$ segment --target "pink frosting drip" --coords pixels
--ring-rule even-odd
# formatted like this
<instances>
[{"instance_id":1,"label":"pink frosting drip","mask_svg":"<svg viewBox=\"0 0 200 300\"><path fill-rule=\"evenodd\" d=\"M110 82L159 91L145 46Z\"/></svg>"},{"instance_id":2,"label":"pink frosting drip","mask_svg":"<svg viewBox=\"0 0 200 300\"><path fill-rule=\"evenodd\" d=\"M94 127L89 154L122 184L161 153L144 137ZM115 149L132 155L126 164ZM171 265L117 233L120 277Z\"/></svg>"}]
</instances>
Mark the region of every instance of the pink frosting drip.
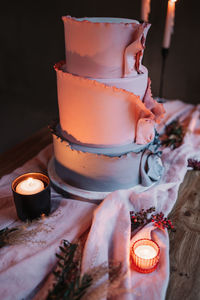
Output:
<instances>
[{"instance_id":1,"label":"pink frosting drip","mask_svg":"<svg viewBox=\"0 0 200 300\"><path fill-rule=\"evenodd\" d=\"M158 103L152 96L151 89L151 81L149 77L148 82L147 89L145 95L143 99L143 103L145 104L146 108L147 108L154 114L155 120L158 123L160 123L161 119L164 117L165 111L165 110L162 103Z\"/></svg>"},{"instance_id":2,"label":"pink frosting drip","mask_svg":"<svg viewBox=\"0 0 200 300\"><path fill-rule=\"evenodd\" d=\"M124 77L127 77L130 73L131 75L134 70L136 70L139 75L143 72L139 69L141 68L141 63L145 46L146 36L149 29L151 25L147 23L142 23L144 24L140 24L135 32L134 36L133 41L125 50L125 56L124 58L125 62Z\"/></svg>"},{"instance_id":3,"label":"pink frosting drip","mask_svg":"<svg viewBox=\"0 0 200 300\"><path fill-rule=\"evenodd\" d=\"M153 141L155 134L155 121L151 119L147 118L143 118L139 120L138 121L137 126L136 143L137 144L145 145L146 144L152 141Z\"/></svg>"}]
</instances>

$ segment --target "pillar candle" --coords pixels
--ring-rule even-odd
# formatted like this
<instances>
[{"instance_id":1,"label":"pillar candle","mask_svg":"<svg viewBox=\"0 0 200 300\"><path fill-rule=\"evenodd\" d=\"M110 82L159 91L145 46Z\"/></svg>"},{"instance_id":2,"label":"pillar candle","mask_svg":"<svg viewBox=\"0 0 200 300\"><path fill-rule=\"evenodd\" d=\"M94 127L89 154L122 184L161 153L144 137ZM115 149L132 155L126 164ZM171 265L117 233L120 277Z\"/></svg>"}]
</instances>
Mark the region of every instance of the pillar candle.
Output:
<instances>
[{"instance_id":1,"label":"pillar candle","mask_svg":"<svg viewBox=\"0 0 200 300\"><path fill-rule=\"evenodd\" d=\"M141 20L145 22L148 22L148 19L150 11L150 6L151 0L141 0Z\"/></svg>"},{"instance_id":2,"label":"pillar candle","mask_svg":"<svg viewBox=\"0 0 200 300\"><path fill-rule=\"evenodd\" d=\"M174 23L175 13L175 4L176 0L168 0L167 16L166 17L165 28L163 40L163 48L168 49L170 47L171 35L173 32Z\"/></svg>"}]
</instances>

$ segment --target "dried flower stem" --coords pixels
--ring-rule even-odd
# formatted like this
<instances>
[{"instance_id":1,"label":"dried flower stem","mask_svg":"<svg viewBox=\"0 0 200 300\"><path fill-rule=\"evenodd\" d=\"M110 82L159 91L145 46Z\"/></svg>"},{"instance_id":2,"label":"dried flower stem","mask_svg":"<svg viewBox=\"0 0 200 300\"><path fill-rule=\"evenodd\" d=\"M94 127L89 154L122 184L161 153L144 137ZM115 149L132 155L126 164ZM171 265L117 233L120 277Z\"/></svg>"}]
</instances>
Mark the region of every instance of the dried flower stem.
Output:
<instances>
[{"instance_id":1,"label":"dried flower stem","mask_svg":"<svg viewBox=\"0 0 200 300\"><path fill-rule=\"evenodd\" d=\"M46 223L45 224L46 216L41 216L41 218L39 219L34 220L31 222L28 221L20 225L10 228L7 227L1 230L0 231L0 248L11 245L16 245L29 243L42 245L46 243L46 241L38 240L34 240L34 238L38 233L43 232L49 233L50 232L54 229L54 227Z\"/></svg>"},{"instance_id":2,"label":"dried flower stem","mask_svg":"<svg viewBox=\"0 0 200 300\"><path fill-rule=\"evenodd\" d=\"M151 223L151 222L157 227L161 229L167 228L168 229L172 231L175 231L174 226L173 226L171 221L167 218L163 216L165 215L161 212L157 214L153 214L154 211L155 213L155 207L150 207L150 208L146 210L142 209L141 211L137 212L132 211L130 212L131 222L131 227L132 231L139 228L140 229L149 223Z\"/></svg>"},{"instance_id":3,"label":"dried flower stem","mask_svg":"<svg viewBox=\"0 0 200 300\"><path fill-rule=\"evenodd\" d=\"M166 125L165 133L161 138L161 142L163 146L166 146L172 148L170 149L174 149L178 147L182 144L183 139L186 132L186 131L182 124L177 120L175 120L167 126Z\"/></svg>"},{"instance_id":4,"label":"dried flower stem","mask_svg":"<svg viewBox=\"0 0 200 300\"><path fill-rule=\"evenodd\" d=\"M200 170L200 161L195 159L188 159L188 167L194 168L192 169L194 170Z\"/></svg>"},{"instance_id":5,"label":"dried flower stem","mask_svg":"<svg viewBox=\"0 0 200 300\"><path fill-rule=\"evenodd\" d=\"M85 273L81 276L81 266L82 254L83 248L81 243L76 244L72 244L64 240L59 248L60 248L60 253L56 255L58 259L57 265L55 271L54 270L55 280L53 286L48 295L46 300L52 300L54 299L59 300L63 299L74 300L82 299L83 300L93 300L102 299L102 297L110 296L118 294L127 292L127 289L121 288L120 286L124 277L121 271L121 263L109 263L111 264L104 263L96 267L90 269Z\"/></svg>"}]
</instances>

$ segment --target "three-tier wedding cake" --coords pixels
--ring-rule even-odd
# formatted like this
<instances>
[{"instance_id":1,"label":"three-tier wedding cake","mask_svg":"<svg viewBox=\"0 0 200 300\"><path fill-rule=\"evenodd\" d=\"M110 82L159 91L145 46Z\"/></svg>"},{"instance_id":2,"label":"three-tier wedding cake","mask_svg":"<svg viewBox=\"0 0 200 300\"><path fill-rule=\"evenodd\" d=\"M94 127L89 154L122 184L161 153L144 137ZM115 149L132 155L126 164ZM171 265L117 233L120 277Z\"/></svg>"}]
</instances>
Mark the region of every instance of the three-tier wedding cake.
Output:
<instances>
[{"instance_id":1,"label":"three-tier wedding cake","mask_svg":"<svg viewBox=\"0 0 200 300\"><path fill-rule=\"evenodd\" d=\"M69 16L63 17L65 32L65 41L66 61L56 64L59 116L60 122L52 128L55 158L54 163L56 173L63 181L72 186L83 190L108 192L113 190L129 188L139 184L148 186L159 180L162 172L162 165L155 146L155 125L163 117L164 111L162 104L158 103L151 95L150 82L147 69L141 63L145 46L146 36L150 25L146 23L141 24L135 20L116 18L73 18Z\"/></svg>"}]
</instances>

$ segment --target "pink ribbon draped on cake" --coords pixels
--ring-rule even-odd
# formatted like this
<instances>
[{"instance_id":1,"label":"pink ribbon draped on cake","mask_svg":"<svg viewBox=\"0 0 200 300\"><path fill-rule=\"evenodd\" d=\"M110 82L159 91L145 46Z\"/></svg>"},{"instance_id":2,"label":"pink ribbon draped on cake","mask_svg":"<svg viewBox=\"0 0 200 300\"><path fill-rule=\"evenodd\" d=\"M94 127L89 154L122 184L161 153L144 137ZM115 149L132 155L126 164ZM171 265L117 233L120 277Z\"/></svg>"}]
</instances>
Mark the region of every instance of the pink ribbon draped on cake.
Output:
<instances>
[{"instance_id":1,"label":"pink ribbon draped on cake","mask_svg":"<svg viewBox=\"0 0 200 300\"><path fill-rule=\"evenodd\" d=\"M93 267L114 260L122 262L123 270L126 274L121 286L131 291L115 297L115 299L134 300L145 299L148 294L148 300L164 299L169 277L169 241L167 231L158 229L151 224L146 226L130 239L131 227L129 210L134 210L138 211L142 208L146 209L154 205L157 212L163 211L167 215L172 209L176 201L179 187L187 171L187 159L200 154L200 134L199 130L200 122L200 106L194 107L178 101L172 101L165 104L166 114L162 122L157 129L162 132L164 124L171 122L176 117L191 119L188 126L189 129L185 136L183 143L180 147L173 150L165 148L162 155L162 159L165 169L163 176L159 183L148 189L137 186L133 189L116 191L112 193L98 206L92 203L64 198L52 189L52 200L54 212L44 222L53 228L51 232L40 231L32 241L39 240L46 241L46 244L32 243L9 246L0 249L0 299L4 300L33 299L45 299L53 279L52 275L48 276L56 264L56 259L55 255L62 239L72 241L78 238L89 228L89 233L85 244L82 265L82 273ZM12 227L20 223L17 218L10 187L12 180L20 174L31 171L44 171L52 154L52 146L49 145L34 158L10 174L1 178L0 183L0 223L1 229L7 226ZM156 271L148 275L138 273L131 268L129 258L131 245L136 240L145 237L150 237L157 242L161 250L160 262Z\"/></svg>"}]
</instances>

